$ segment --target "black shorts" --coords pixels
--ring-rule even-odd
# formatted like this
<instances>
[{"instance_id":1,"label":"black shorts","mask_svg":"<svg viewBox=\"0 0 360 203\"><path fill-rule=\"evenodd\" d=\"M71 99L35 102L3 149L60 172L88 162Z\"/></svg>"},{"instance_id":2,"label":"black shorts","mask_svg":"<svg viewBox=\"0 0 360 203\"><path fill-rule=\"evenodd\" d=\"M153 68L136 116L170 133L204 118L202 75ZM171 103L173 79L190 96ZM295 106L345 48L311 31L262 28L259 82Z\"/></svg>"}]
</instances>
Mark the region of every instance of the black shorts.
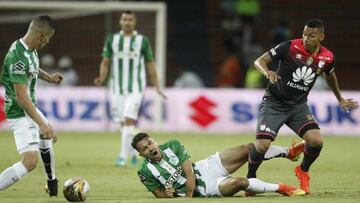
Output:
<instances>
[{"instance_id":1,"label":"black shorts","mask_svg":"<svg viewBox=\"0 0 360 203\"><path fill-rule=\"evenodd\" d=\"M309 106L305 103L301 104L291 105L285 104L272 97L265 97L260 105L258 117L256 133L256 139L269 139L274 141L280 128L285 124L297 134L298 136L303 137L306 131L313 129L320 129L318 124L313 115L310 111Z\"/></svg>"}]
</instances>

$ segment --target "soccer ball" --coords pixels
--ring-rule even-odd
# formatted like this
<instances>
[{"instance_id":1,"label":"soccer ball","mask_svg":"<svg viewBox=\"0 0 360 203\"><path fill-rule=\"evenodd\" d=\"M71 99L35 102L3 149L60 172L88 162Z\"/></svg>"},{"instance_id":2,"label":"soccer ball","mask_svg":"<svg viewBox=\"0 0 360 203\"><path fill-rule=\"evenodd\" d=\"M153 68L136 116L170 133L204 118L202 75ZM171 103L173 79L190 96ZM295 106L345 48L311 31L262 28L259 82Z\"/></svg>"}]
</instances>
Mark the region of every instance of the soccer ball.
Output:
<instances>
[{"instance_id":1,"label":"soccer ball","mask_svg":"<svg viewBox=\"0 0 360 203\"><path fill-rule=\"evenodd\" d=\"M63 189L63 193L65 198L70 202L78 202L85 201L87 194L89 191L90 187L89 183L85 180L79 177L74 177L65 181Z\"/></svg>"}]
</instances>

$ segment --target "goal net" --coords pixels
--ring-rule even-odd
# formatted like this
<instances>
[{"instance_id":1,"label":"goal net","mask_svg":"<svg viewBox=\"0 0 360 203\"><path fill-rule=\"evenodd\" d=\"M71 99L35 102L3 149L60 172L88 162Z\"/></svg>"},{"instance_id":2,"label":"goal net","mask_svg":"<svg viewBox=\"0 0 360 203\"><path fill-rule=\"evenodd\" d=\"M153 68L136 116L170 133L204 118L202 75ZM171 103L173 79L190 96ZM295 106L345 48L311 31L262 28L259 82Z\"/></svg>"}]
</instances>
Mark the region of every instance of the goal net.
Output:
<instances>
[{"instance_id":1,"label":"goal net","mask_svg":"<svg viewBox=\"0 0 360 203\"><path fill-rule=\"evenodd\" d=\"M156 60L157 69L161 86L164 87L165 79L166 45L166 4L159 2L130 2L108 1L99 2L67 1L0 1L0 49L1 57L4 57L11 43L24 35L32 18L41 14L47 14L56 20L57 28L51 43L38 53L40 57L49 53L53 55L56 61L63 56L68 56L72 59L79 77L78 84L84 86L92 86L94 77L98 75L99 71L99 64L101 60L101 54L105 39L108 33L120 31L119 19L122 12L126 10L132 10L137 15L137 23L136 30L149 37ZM161 120L159 115L161 115L160 101L158 100L156 114L157 125L161 126Z\"/></svg>"}]
</instances>

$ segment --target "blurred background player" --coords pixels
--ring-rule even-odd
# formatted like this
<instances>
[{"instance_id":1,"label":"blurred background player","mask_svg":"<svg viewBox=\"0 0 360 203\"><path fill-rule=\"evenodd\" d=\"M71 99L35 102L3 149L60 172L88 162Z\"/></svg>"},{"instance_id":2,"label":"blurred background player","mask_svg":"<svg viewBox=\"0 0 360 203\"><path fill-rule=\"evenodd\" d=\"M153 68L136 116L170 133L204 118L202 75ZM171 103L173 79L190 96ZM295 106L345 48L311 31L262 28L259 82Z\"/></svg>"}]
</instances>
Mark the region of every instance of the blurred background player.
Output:
<instances>
[{"instance_id":1,"label":"blurred background player","mask_svg":"<svg viewBox=\"0 0 360 203\"><path fill-rule=\"evenodd\" d=\"M103 58L100 65L100 72L99 76L95 78L94 83L99 86L105 83L110 71L110 85L112 109L115 118L119 118L121 125L121 132L122 136L121 149L119 156L115 163L118 166L124 166L127 162L129 155L132 154L132 164L136 165L136 152L131 146L131 142L133 135L146 83L146 72L149 74L150 82L155 88L158 94L164 98L166 98L160 88L155 65L154 59L149 40L146 36L140 34L135 30L136 22L136 15L131 11L125 11L121 16L119 22L121 30L108 36L106 40L102 54Z\"/></svg>"},{"instance_id":2,"label":"blurred background player","mask_svg":"<svg viewBox=\"0 0 360 203\"><path fill-rule=\"evenodd\" d=\"M50 75L39 67L39 60L37 50L41 49L49 43L55 31L53 20L48 15L36 17L32 20L25 36L12 44L4 60L3 70L1 79L5 87L5 96L6 94L5 109L6 115L10 126L13 131L17 149L21 157L21 161L4 170L0 175L0 190L3 190L15 183L35 168L37 164L39 150L48 180L47 181L47 191L50 196L57 196L58 190L57 181L55 174L55 158L52 146L52 142L56 142L56 136L53 131L52 127L42 113L36 107L35 87L37 82L37 77L48 82L58 84L62 81L62 75L58 73Z\"/></svg>"},{"instance_id":3,"label":"blurred background player","mask_svg":"<svg viewBox=\"0 0 360 203\"><path fill-rule=\"evenodd\" d=\"M303 159L301 165L295 168L295 173L298 178L301 187L306 193L310 193L309 184L309 168L319 155L323 145L323 141L320 134L319 126L307 104L307 97L315 82L317 77L321 75L324 77L329 87L333 92L338 101L340 106L344 111L348 112L352 109L358 108L358 103L350 99L344 99L341 95L336 75L334 71L335 65L335 59L333 53L320 44L325 38L323 22L318 19L312 19L306 22L301 39L296 39L284 42L266 52L255 61L254 65L270 82L261 103L256 132L256 141L255 148L252 148L249 154L248 178L255 178L257 169L261 164L268 149L272 141L274 141L281 126L285 124L306 141ZM272 61L278 61L278 67L274 70L269 69L268 66Z\"/></svg>"},{"instance_id":4,"label":"blurred background player","mask_svg":"<svg viewBox=\"0 0 360 203\"><path fill-rule=\"evenodd\" d=\"M77 73L73 66L73 60L68 56L63 56L59 59L58 64L59 71L64 77L64 78L61 84L61 86L76 86L79 78Z\"/></svg>"},{"instance_id":5,"label":"blurred background player","mask_svg":"<svg viewBox=\"0 0 360 203\"><path fill-rule=\"evenodd\" d=\"M232 196L241 190L251 191L255 193L274 192L289 196L304 195L304 191L295 187L284 184L275 184L267 183L255 178L248 179L239 177L231 177L230 175L236 171L247 162L248 153L253 144L248 144L227 149L221 153L217 153L197 162L193 164L188 153L180 142L176 140L171 140L159 146L147 133L138 133L134 138L131 145L137 150L144 159L139 171L138 176L147 189L153 193L157 198L186 197L190 197ZM291 149L283 147L275 146L269 149L270 154L266 153L266 158L269 159L279 156L283 156L293 160L302 153L304 144L302 143Z\"/></svg>"}]
</instances>

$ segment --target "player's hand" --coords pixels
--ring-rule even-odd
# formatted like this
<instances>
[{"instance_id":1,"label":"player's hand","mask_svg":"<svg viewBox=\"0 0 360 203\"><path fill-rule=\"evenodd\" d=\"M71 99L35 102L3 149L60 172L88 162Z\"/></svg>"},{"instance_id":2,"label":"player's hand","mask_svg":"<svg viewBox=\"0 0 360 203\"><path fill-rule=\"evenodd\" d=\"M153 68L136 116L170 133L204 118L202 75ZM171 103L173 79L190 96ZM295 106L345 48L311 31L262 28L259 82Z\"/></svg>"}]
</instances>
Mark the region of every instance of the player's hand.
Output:
<instances>
[{"instance_id":1,"label":"player's hand","mask_svg":"<svg viewBox=\"0 0 360 203\"><path fill-rule=\"evenodd\" d=\"M358 102L353 100L354 99L346 99L342 98L339 102L340 107L347 113L349 113L351 109L358 109L359 107Z\"/></svg>"},{"instance_id":2,"label":"player's hand","mask_svg":"<svg viewBox=\"0 0 360 203\"><path fill-rule=\"evenodd\" d=\"M165 192L168 197L174 197L174 193L175 191L173 187L168 187L170 188L165 188Z\"/></svg>"},{"instance_id":3,"label":"player's hand","mask_svg":"<svg viewBox=\"0 0 360 203\"><path fill-rule=\"evenodd\" d=\"M57 72L57 73L52 74L51 76L51 80L50 82L55 84L59 84L61 83L63 79L63 75Z\"/></svg>"},{"instance_id":4,"label":"player's hand","mask_svg":"<svg viewBox=\"0 0 360 203\"><path fill-rule=\"evenodd\" d=\"M265 73L265 77L269 80L271 84L273 84L279 80L280 79L282 78L275 72L273 71L268 70L270 71L268 71Z\"/></svg>"},{"instance_id":5,"label":"player's hand","mask_svg":"<svg viewBox=\"0 0 360 203\"><path fill-rule=\"evenodd\" d=\"M100 76L96 77L94 80L94 84L98 86L100 86L105 82L105 78L104 78Z\"/></svg>"},{"instance_id":6,"label":"player's hand","mask_svg":"<svg viewBox=\"0 0 360 203\"><path fill-rule=\"evenodd\" d=\"M44 124L39 126L40 130L40 132L43 136L44 139L53 139L54 144L57 140L57 138L54 132L53 133L53 129L51 125L49 124Z\"/></svg>"},{"instance_id":7,"label":"player's hand","mask_svg":"<svg viewBox=\"0 0 360 203\"><path fill-rule=\"evenodd\" d=\"M156 91L162 98L162 99L166 100L167 98L167 96L160 90L161 89L157 87L156 90Z\"/></svg>"}]
</instances>

